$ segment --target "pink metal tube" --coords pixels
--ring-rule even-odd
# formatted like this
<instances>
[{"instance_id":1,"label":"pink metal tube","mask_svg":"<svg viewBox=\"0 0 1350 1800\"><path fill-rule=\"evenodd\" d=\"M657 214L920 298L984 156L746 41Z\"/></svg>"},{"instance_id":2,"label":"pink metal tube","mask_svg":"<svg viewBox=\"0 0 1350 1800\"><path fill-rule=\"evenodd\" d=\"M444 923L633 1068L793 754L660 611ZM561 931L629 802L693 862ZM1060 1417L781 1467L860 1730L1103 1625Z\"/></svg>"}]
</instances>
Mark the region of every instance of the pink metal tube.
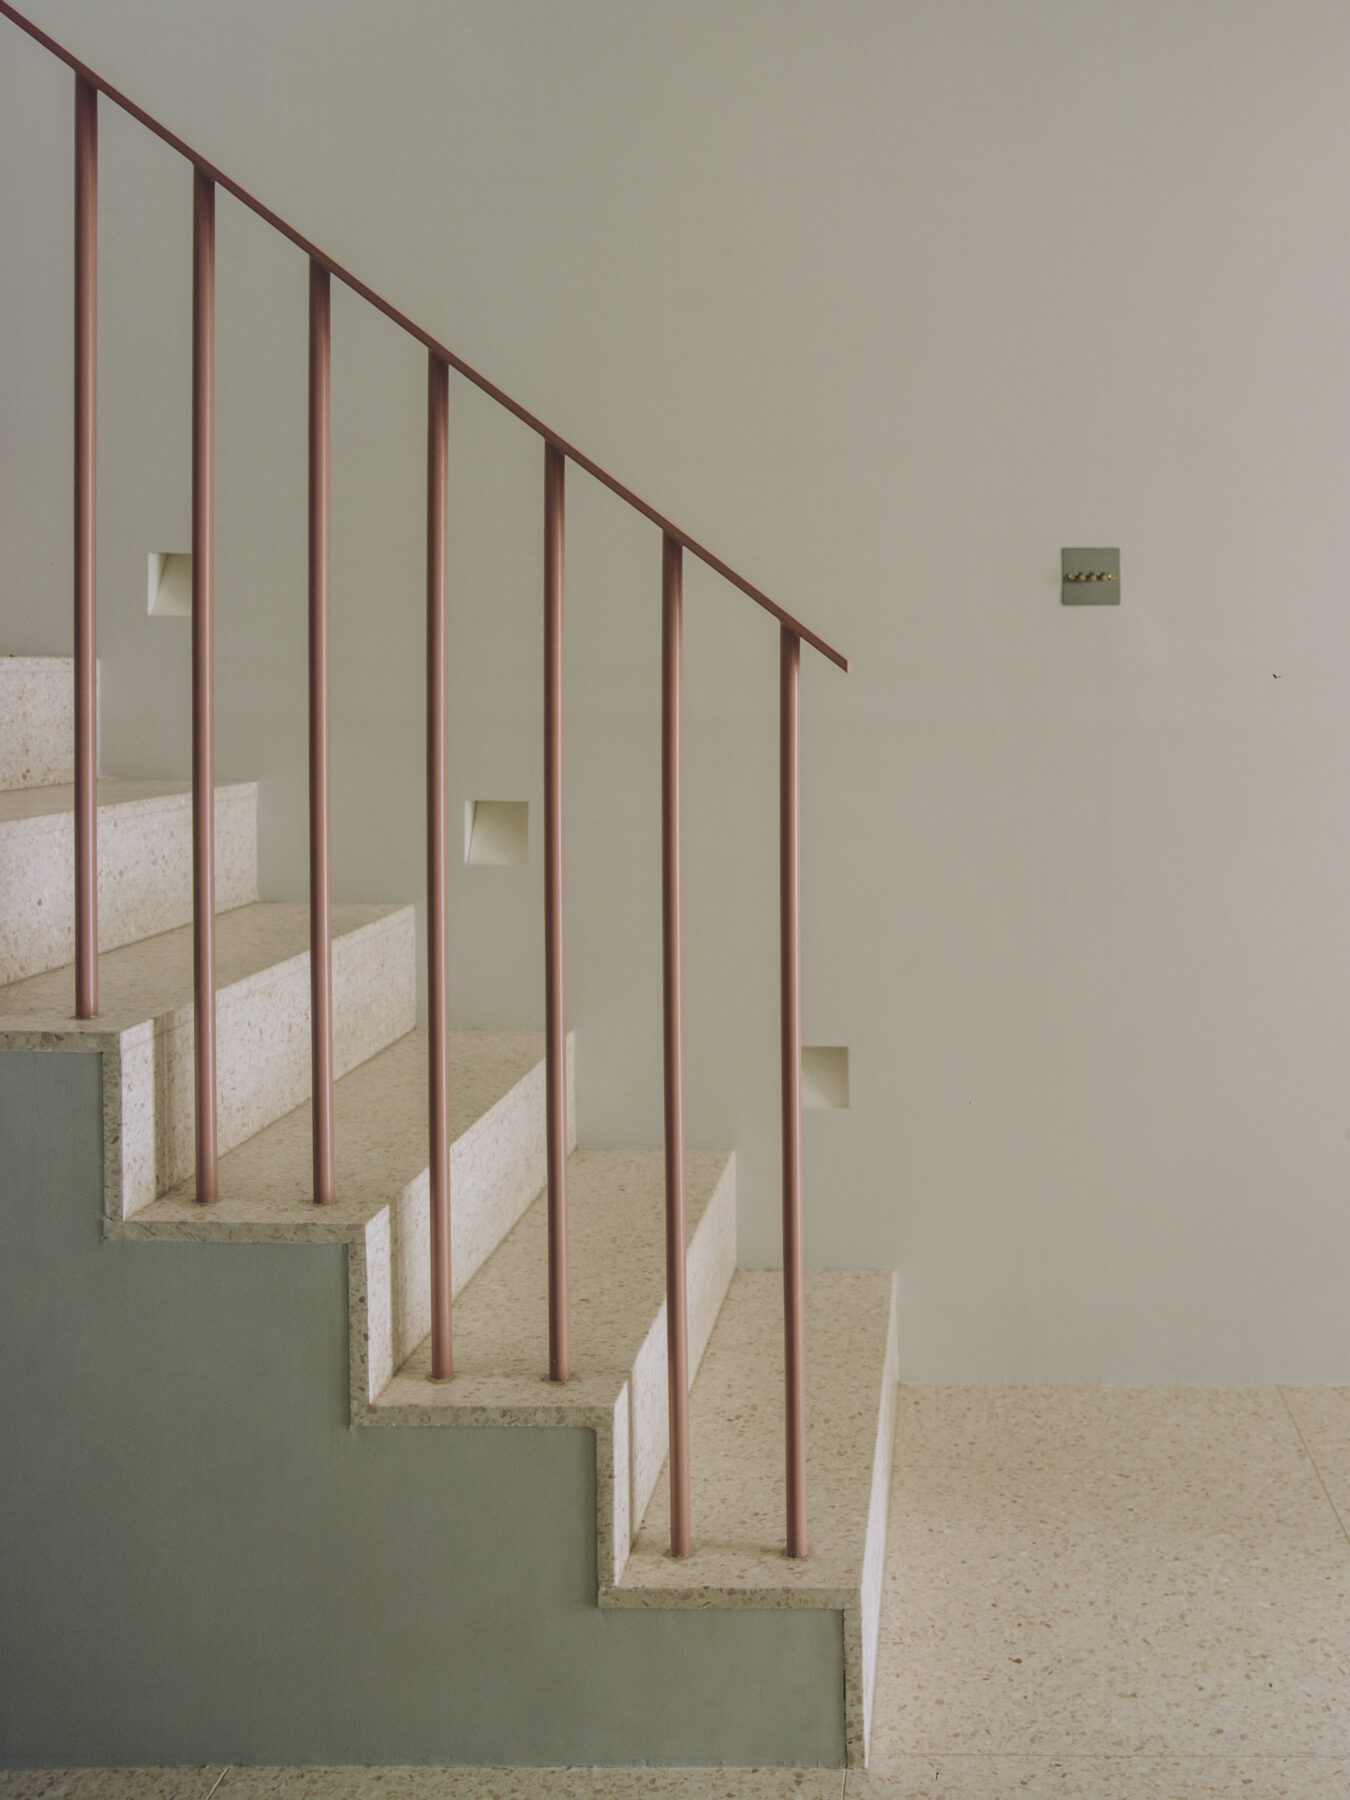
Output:
<instances>
[{"instance_id":1,"label":"pink metal tube","mask_svg":"<svg viewBox=\"0 0 1350 1800\"><path fill-rule=\"evenodd\" d=\"M214 1202L218 1196L216 1090L214 878L213 602L214 288L215 240L213 183L199 170L194 172L193 245L192 558L193 873L196 1187L199 1202Z\"/></svg>"},{"instance_id":2,"label":"pink metal tube","mask_svg":"<svg viewBox=\"0 0 1350 1800\"><path fill-rule=\"evenodd\" d=\"M687 1286L686 1282L682 1042L681 931L681 723L682 631L682 546L667 534L663 541L662 672L662 772L664 1141L665 1147L667 1315L671 1555L687 1556L692 1548L689 1455Z\"/></svg>"},{"instance_id":3,"label":"pink metal tube","mask_svg":"<svg viewBox=\"0 0 1350 1800\"><path fill-rule=\"evenodd\" d=\"M335 1199L333 1098L329 716L329 499L331 294L329 271L311 261L309 295L309 491L308 520L309 558L309 848L313 1175L314 1202L328 1205Z\"/></svg>"},{"instance_id":4,"label":"pink metal tube","mask_svg":"<svg viewBox=\"0 0 1350 1800\"><path fill-rule=\"evenodd\" d=\"M96 471L97 243L97 91L77 74L75 94L74 497L74 786L74 888L76 1017L92 1019L98 1012L97 848Z\"/></svg>"},{"instance_id":5,"label":"pink metal tube","mask_svg":"<svg viewBox=\"0 0 1350 1800\"><path fill-rule=\"evenodd\" d=\"M549 1289L549 1364L551 1381L566 1382L570 1371L567 1212L567 1114L564 906L563 734L564 690L564 520L565 458L551 443L545 446L544 600L545 609L544 780L546 1023L546 1105Z\"/></svg>"},{"instance_id":6,"label":"pink metal tube","mask_svg":"<svg viewBox=\"0 0 1350 1800\"><path fill-rule=\"evenodd\" d=\"M90 83L110 101L195 165L205 176L298 247L306 256L318 261L350 289L526 425L720 575L847 673L848 659L720 559L525 408L333 258L202 155L28 19L7 0L0 0L0 13Z\"/></svg>"},{"instance_id":7,"label":"pink metal tube","mask_svg":"<svg viewBox=\"0 0 1350 1800\"><path fill-rule=\"evenodd\" d=\"M442 1381L453 1377L451 1302L450 1145L448 1058L448 915L446 889L448 838L446 775L447 743L447 693L448 366L431 354L428 381L427 534L427 919L430 1167L431 1294L431 1380Z\"/></svg>"},{"instance_id":8,"label":"pink metal tube","mask_svg":"<svg viewBox=\"0 0 1350 1800\"><path fill-rule=\"evenodd\" d=\"M783 1269L784 1273L787 1555L798 1558L807 1554L805 1508L804 1264L802 1238L799 851L799 773L800 639L785 627L781 631L780 672L780 927Z\"/></svg>"}]
</instances>

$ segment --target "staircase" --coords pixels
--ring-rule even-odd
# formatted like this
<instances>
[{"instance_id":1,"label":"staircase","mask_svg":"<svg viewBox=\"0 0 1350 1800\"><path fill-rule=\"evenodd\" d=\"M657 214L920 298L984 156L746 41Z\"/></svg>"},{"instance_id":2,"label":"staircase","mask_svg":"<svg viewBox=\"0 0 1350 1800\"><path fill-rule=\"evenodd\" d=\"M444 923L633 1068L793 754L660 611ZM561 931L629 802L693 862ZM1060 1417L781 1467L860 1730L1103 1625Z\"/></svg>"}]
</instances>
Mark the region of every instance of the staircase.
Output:
<instances>
[{"instance_id":1,"label":"staircase","mask_svg":"<svg viewBox=\"0 0 1350 1800\"><path fill-rule=\"evenodd\" d=\"M547 1382L544 1034L456 1030L450 1040L455 1376L430 1381L427 1049L415 1026L414 913L409 905L334 906L332 932L336 1202L312 1203L308 909L256 898L256 788L216 790L219 1201L200 1207L193 1174L191 795L177 784L99 781L100 1013L73 1019L71 663L60 659L0 659L0 1217L5 1338L0 1604L8 1621L0 1670L0 1763L865 1763L876 1653L895 1391L896 1286L888 1271L811 1271L806 1278L808 1555L782 1554L782 1277L737 1269L735 1152L685 1157L693 1554L669 1556L663 1151L579 1147L567 1117L573 1373Z\"/></svg>"}]
</instances>

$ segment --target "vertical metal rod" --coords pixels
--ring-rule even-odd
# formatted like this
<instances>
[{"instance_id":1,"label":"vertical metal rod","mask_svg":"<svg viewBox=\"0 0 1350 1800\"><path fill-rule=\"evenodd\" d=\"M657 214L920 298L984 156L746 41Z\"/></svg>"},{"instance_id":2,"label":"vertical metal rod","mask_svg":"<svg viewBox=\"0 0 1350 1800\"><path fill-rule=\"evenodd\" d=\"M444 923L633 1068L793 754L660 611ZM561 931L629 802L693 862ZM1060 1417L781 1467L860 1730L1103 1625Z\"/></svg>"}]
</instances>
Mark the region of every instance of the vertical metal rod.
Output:
<instances>
[{"instance_id":1,"label":"vertical metal rod","mask_svg":"<svg viewBox=\"0 0 1350 1800\"><path fill-rule=\"evenodd\" d=\"M570 1373L567 1214L567 1116L564 905L563 730L564 698L564 530L565 456L551 444L545 444L544 600L545 620L544 731L545 954L546 974L546 1114L548 1203L549 1363L551 1381L566 1382Z\"/></svg>"},{"instance_id":2,"label":"vertical metal rod","mask_svg":"<svg viewBox=\"0 0 1350 1800\"><path fill-rule=\"evenodd\" d=\"M208 1203L217 1199L214 865L213 602L214 297L215 237L214 183L199 170L194 170L193 248L192 545L193 892L195 1055L195 1135L197 1200Z\"/></svg>"},{"instance_id":3,"label":"vertical metal rod","mask_svg":"<svg viewBox=\"0 0 1350 1800\"><path fill-rule=\"evenodd\" d=\"M309 294L309 480L308 511L309 567L309 864L313 1164L313 1199L326 1205L335 1199L334 1156L331 952L330 765L329 752L329 558L331 305L329 272L311 260Z\"/></svg>"},{"instance_id":4,"label":"vertical metal rod","mask_svg":"<svg viewBox=\"0 0 1350 1800\"><path fill-rule=\"evenodd\" d=\"M799 834L800 637L783 626L780 656L780 926L783 1270L784 1274L787 1555L806 1556L805 1477L804 1277L802 1234Z\"/></svg>"},{"instance_id":5,"label":"vertical metal rod","mask_svg":"<svg viewBox=\"0 0 1350 1800\"><path fill-rule=\"evenodd\" d=\"M74 390L74 786L74 901L76 1017L92 1019L98 1012L97 850L96 473L97 241L97 90L77 74L75 92Z\"/></svg>"},{"instance_id":6,"label":"vertical metal rod","mask_svg":"<svg viewBox=\"0 0 1350 1800\"><path fill-rule=\"evenodd\" d=\"M667 534L663 540L662 674L662 855L666 1238L670 1509L672 1556L687 1556L692 1548L690 1510L687 1299L685 1241L681 951L681 696L682 658L682 546Z\"/></svg>"},{"instance_id":7,"label":"vertical metal rod","mask_svg":"<svg viewBox=\"0 0 1350 1800\"><path fill-rule=\"evenodd\" d=\"M446 887L448 840L446 776L447 742L447 661L448 365L432 353L428 365L427 540L427 887L431 1279L431 1380L449 1380L453 1374L451 1310L450 1147L448 1059L448 917Z\"/></svg>"}]
</instances>

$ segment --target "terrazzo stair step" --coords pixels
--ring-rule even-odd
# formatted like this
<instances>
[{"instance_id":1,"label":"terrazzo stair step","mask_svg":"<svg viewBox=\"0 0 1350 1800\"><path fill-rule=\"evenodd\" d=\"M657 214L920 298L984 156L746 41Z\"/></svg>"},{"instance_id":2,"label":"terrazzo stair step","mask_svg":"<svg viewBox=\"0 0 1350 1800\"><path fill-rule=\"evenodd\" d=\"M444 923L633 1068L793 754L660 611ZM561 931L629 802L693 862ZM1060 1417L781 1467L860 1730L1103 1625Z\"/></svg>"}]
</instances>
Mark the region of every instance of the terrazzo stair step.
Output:
<instances>
[{"instance_id":1,"label":"terrazzo stair step","mask_svg":"<svg viewBox=\"0 0 1350 1800\"><path fill-rule=\"evenodd\" d=\"M192 915L191 789L181 783L100 781L98 785L98 919L100 950L109 950L189 922ZM74 957L73 896L73 785L17 787L0 793L0 983L10 983L69 962ZM256 900L256 783L221 786L215 792L215 870L217 911L231 910Z\"/></svg>"},{"instance_id":2,"label":"terrazzo stair step","mask_svg":"<svg viewBox=\"0 0 1350 1800\"><path fill-rule=\"evenodd\" d=\"M590 1428L596 1438L597 1566L601 1595L612 1588L627 1561L636 1525L656 1485L666 1456L668 1403L664 1247L664 1156L662 1151L581 1149L568 1158L568 1198L571 1369L567 1383L547 1382L547 1196L542 1192L465 1290L454 1308L454 1379L443 1384L430 1382L430 1344L424 1340L381 1391L366 1415L370 1424L426 1426L565 1426ZM686 1156L688 1329L691 1377L699 1365L734 1271L736 1244L734 1153L706 1152Z\"/></svg>"},{"instance_id":3,"label":"terrazzo stair step","mask_svg":"<svg viewBox=\"0 0 1350 1800\"><path fill-rule=\"evenodd\" d=\"M105 1206L108 1218L123 1219L192 1175L194 1160L194 1031L192 930L187 925L110 951L100 957L100 1013L94 1020L73 1019L73 970L49 971L0 988L0 1047L100 1052L103 1057ZM218 1142L225 1151L241 1143L306 1099L310 1086L308 907L254 902L218 916L216 926ZM333 1009L335 1070L344 1074L411 1030L415 1015L414 914L412 907L344 905L333 908Z\"/></svg>"},{"instance_id":4,"label":"terrazzo stair step","mask_svg":"<svg viewBox=\"0 0 1350 1800\"><path fill-rule=\"evenodd\" d=\"M74 658L0 656L0 790L73 782L74 776Z\"/></svg>"},{"instance_id":5,"label":"terrazzo stair step","mask_svg":"<svg viewBox=\"0 0 1350 1800\"><path fill-rule=\"evenodd\" d=\"M429 1331L428 1081L426 1033L412 1030L334 1084L336 1201L322 1208L312 1202L311 1108L307 1101L223 1156L219 1165L219 1200L209 1208L198 1205L190 1182L105 1228L110 1236L207 1242L345 1244L348 1251L350 1404L353 1423L367 1419L371 1401ZM455 1030L449 1040L452 1216L451 1247L455 1292L462 1291L538 1194L546 1173L543 1033ZM573 1040L568 1038L569 1096L572 1091ZM576 1135L569 1108L568 1145Z\"/></svg>"},{"instance_id":6,"label":"terrazzo stair step","mask_svg":"<svg viewBox=\"0 0 1350 1800\"><path fill-rule=\"evenodd\" d=\"M669 1490L664 1469L618 1587L601 1603L649 1607L824 1608L843 1614L846 1748L850 1765L865 1762L874 1687L896 1397L898 1312L897 1279L890 1271L812 1271L807 1274L805 1304L807 1557L790 1559L784 1554L783 1329L781 1272L736 1272L691 1394L690 1454L693 1554L678 1560L669 1557Z\"/></svg>"}]
</instances>

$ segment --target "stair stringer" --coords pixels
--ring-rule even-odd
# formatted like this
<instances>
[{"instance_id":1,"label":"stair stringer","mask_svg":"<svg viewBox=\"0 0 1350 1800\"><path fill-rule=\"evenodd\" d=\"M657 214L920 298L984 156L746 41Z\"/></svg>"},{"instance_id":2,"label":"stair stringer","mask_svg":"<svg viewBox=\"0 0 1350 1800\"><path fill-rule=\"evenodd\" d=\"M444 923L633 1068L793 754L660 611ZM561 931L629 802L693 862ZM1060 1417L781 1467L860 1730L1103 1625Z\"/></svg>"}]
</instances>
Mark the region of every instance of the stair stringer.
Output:
<instances>
[{"instance_id":1,"label":"stair stringer","mask_svg":"<svg viewBox=\"0 0 1350 1800\"><path fill-rule=\"evenodd\" d=\"M340 1361L349 1335L345 1245L266 1242L153 1248L93 1231L101 1188L100 1099L92 1055L2 1056L0 1278L11 1342L27 1374L2 1397L13 1480L0 1482L0 1579L10 1622L0 1644L0 1763L18 1766L194 1763L832 1764L843 1754L837 1643L824 1614L705 1610L701 1616L597 1614L592 1430L352 1431Z\"/></svg>"}]
</instances>

